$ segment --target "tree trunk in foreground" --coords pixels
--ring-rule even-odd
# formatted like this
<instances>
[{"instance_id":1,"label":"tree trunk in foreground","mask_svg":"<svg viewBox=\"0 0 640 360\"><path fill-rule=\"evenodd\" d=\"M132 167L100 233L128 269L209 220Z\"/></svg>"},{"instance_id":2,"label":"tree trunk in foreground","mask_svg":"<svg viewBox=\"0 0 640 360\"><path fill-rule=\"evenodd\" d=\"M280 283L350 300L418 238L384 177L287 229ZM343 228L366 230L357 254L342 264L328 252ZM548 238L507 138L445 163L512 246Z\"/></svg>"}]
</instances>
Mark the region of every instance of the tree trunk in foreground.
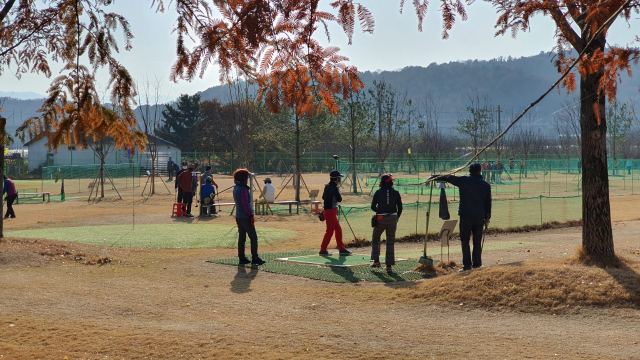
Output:
<instances>
[{"instance_id":1,"label":"tree trunk in foreground","mask_svg":"<svg viewBox=\"0 0 640 360\"><path fill-rule=\"evenodd\" d=\"M300 201L300 189L301 183L300 179L301 171L300 160L301 162L300 147L300 120L297 114L295 116L296 131L295 129L296 134L295 155L295 173L293 174L294 178L295 197L295 201Z\"/></svg>"},{"instance_id":2,"label":"tree trunk in foreground","mask_svg":"<svg viewBox=\"0 0 640 360\"><path fill-rule=\"evenodd\" d=\"M0 194L4 189L4 181L3 177L4 173L4 162L5 164L4 157L5 137L6 123L6 119L0 116L0 136L3 136L0 140L0 144L2 148L0 152ZM0 198L0 239L4 237L3 220L4 208L4 197L3 194Z\"/></svg>"},{"instance_id":3,"label":"tree trunk in foreground","mask_svg":"<svg viewBox=\"0 0 640 360\"><path fill-rule=\"evenodd\" d=\"M582 247L586 254L597 260L605 260L615 258L611 221L608 173L607 163L605 107L605 97L598 99L600 124L594 108L594 97L598 92L599 80L603 75L602 71L581 78L580 86L581 98L580 120L582 149L583 191L582 217L583 221Z\"/></svg>"}]
</instances>

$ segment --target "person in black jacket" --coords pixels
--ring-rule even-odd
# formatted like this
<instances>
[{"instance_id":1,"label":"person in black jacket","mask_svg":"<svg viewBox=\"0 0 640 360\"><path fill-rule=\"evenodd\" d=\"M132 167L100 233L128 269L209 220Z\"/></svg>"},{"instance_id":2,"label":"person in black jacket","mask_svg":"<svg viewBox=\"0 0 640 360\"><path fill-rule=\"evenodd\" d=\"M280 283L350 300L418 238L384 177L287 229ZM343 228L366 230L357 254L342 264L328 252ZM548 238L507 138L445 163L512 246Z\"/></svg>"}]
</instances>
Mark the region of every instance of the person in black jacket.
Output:
<instances>
[{"instance_id":1,"label":"person in black jacket","mask_svg":"<svg viewBox=\"0 0 640 360\"><path fill-rule=\"evenodd\" d=\"M319 254L323 256L329 255L327 249L331 239L335 233L336 240L339 250L339 255L344 256L351 255L350 251L346 250L343 240L341 227L338 221L338 203L342 201L341 193L338 187L340 180L343 176L339 171L335 170L330 173L330 182L325 186L322 198L324 202L324 210L323 212L326 223L326 231L322 242Z\"/></svg>"},{"instance_id":2,"label":"person in black jacket","mask_svg":"<svg viewBox=\"0 0 640 360\"><path fill-rule=\"evenodd\" d=\"M373 231L372 240L372 251L371 258L373 262L369 267L376 268L382 266L379 260L380 252L379 244L382 233L386 231L386 251L385 258L386 270L388 273L392 271L392 265L395 265L395 258L394 249L395 235L398 221L402 213L402 203L400 194L397 190L393 189L393 181L395 180L391 174L384 174L380 180L380 188L374 195L371 205L371 209L375 212L376 224Z\"/></svg>"},{"instance_id":3,"label":"person in black jacket","mask_svg":"<svg viewBox=\"0 0 640 360\"><path fill-rule=\"evenodd\" d=\"M491 186L483 179L481 174L482 168L480 164L474 162L469 169L470 175L459 177L451 175L437 175L432 177L433 180L444 180L459 188L460 198L458 214L460 218L459 226L463 258L463 268L459 271L467 271L473 268L478 268L482 266L481 254L482 250L482 242L483 226L488 226L491 216ZM473 235L473 254L471 254L470 245L470 238L472 233Z\"/></svg>"}]
</instances>

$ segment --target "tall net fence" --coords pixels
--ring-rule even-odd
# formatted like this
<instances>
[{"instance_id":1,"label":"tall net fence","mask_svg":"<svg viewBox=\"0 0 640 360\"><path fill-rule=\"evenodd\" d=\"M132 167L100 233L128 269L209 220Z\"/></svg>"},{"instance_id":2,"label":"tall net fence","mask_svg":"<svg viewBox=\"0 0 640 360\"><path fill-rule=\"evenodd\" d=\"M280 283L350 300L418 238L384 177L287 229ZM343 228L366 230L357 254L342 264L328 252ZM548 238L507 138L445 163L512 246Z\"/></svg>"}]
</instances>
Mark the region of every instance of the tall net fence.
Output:
<instances>
[{"instance_id":1,"label":"tall net fence","mask_svg":"<svg viewBox=\"0 0 640 360\"><path fill-rule=\"evenodd\" d=\"M493 200L492 207L491 228L504 229L544 224L550 222L564 222L574 220L580 220L582 216L582 198L578 196L570 197L551 197L539 196L532 198ZM373 213L371 209L363 206L355 207L343 206L340 212L340 221L345 239L351 239L351 229L358 238L370 239L372 234L370 223ZM428 202L416 202L403 205L403 211L398 223L396 237L400 237L425 233L428 207ZM438 217L439 203L434 201L431 205L431 213L429 227L429 234L438 234L444 222ZM448 207L452 219L456 220L459 202L449 202Z\"/></svg>"},{"instance_id":2,"label":"tall net fence","mask_svg":"<svg viewBox=\"0 0 640 360\"><path fill-rule=\"evenodd\" d=\"M40 182L38 191L46 192L50 192L53 200L53 195L58 196L61 192L62 181L64 178L64 191L67 196L81 196L90 194L93 188L94 194L100 183L100 164L96 165L71 165L42 167L42 177ZM118 191L135 187L140 187L141 182L140 175L140 163L126 163L122 164L104 164L104 187L106 196L116 195L116 190ZM97 181L97 187L93 187Z\"/></svg>"}]
</instances>

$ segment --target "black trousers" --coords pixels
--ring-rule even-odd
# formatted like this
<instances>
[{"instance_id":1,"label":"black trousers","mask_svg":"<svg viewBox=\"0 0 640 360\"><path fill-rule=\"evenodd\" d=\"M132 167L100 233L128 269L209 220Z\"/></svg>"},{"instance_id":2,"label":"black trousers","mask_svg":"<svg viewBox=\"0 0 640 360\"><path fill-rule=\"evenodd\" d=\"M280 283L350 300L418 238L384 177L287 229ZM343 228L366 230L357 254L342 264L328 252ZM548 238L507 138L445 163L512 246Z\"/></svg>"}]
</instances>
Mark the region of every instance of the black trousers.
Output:
<instances>
[{"instance_id":1,"label":"black trousers","mask_svg":"<svg viewBox=\"0 0 640 360\"><path fill-rule=\"evenodd\" d=\"M463 255L463 267L466 269L481 267L482 263L481 257L482 249L482 239L484 223L484 219L477 219L461 217L459 225L462 251ZM471 235L473 235L473 253L471 253L470 245Z\"/></svg>"},{"instance_id":2,"label":"black trousers","mask_svg":"<svg viewBox=\"0 0 640 360\"><path fill-rule=\"evenodd\" d=\"M394 245L398 219L397 215L386 215L380 221L379 219L375 228L374 226L372 237L372 248L371 259L375 261L379 261L380 253L380 247L379 245L382 233L386 231L386 244L385 265L395 265Z\"/></svg>"},{"instance_id":3,"label":"black trousers","mask_svg":"<svg viewBox=\"0 0 640 360\"><path fill-rule=\"evenodd\" d=\"M8 217L15 218L16 216L12 206L13 203L16 199L18 195L16 194L12 195L8 195L6 198L7 208L7 210L4 217L6 218Z\"/></svg>"},{"instance_id":4,"label":"black trousers","mask_svg":"<svg viewBox=\"0 0 640 360\"><path fill-rule=\"evenodd\" d=\"M187 214L191 214L191 210L193 198L192 193L190 192L179 191L178 194L178 202L186 204L186 212Z\"/></svg>"},{"instance_id":5,"label":"black trousers","mask_svg":"<svg viewBox=\"0 0 640 360\"><path fill-rule=\"evenodd\" d=\"M249 236L251 245L251 254L253 258L258 258L258 239L255 227L251 225L251 219L236 218L236 222L238 227L239 238L238 239L238 257L242 259L245 257L245 246L247 234Z\"/></svg>"}]
</instances>

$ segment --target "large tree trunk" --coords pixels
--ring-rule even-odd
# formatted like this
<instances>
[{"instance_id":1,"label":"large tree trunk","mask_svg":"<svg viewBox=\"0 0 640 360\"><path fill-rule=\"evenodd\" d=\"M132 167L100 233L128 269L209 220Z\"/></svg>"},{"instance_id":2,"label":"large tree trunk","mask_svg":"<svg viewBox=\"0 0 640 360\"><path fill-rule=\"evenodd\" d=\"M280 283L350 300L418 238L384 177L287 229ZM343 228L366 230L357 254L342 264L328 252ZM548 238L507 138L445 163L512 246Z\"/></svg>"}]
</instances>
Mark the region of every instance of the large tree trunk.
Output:
<instances>
[{"instance_id":1,"label":"large tree trunk","mask_svg":"<svg viewBox=\"0 0 640 360\"><path fill-rule=\"evenodd\" d=\"M295 201L300 201L300 192L301 182L300 176L301 172L300 159L301 158L300 153L300 120L298 115L296 113L295 117L296 129L296 134L295 157L295 170L294 177L295 197Z\"/></svg>"},{"instance_id":2,"label":"large tree trunk","mask_svg":"<svg viewBox=\"0 0 640 360\"><path fill-rule=\"evenodd\" d=\"M607 158L605 97L597 99L600 123L598 125L598 117L595 112L594 101L598 92L599 80L603 75L603 71L581 77L580 87L581 99L580 118L582 147L583 191L582 217L583 221L582 247L586 254L597 260L607 260L615 257L611 222Z\"/></svg>"},{"instance_id":3,"label":"large tree trunk","mask_svg":"<svg viewBox=\"0 0 640 360\"><path fill-rule=\"evenodd\" d=\"M0 192L4 192L4 178L3 180L4 172L4 153L5 141L6 133L5 135L6 125L6 119L0 116L0 137L1 135L0 142L1 147L0 156L0 177L2 181L0 181ZM3 220L4 208L4 196L0 196L0 239L4 237Z\"/></svg>"}]
</instances>

